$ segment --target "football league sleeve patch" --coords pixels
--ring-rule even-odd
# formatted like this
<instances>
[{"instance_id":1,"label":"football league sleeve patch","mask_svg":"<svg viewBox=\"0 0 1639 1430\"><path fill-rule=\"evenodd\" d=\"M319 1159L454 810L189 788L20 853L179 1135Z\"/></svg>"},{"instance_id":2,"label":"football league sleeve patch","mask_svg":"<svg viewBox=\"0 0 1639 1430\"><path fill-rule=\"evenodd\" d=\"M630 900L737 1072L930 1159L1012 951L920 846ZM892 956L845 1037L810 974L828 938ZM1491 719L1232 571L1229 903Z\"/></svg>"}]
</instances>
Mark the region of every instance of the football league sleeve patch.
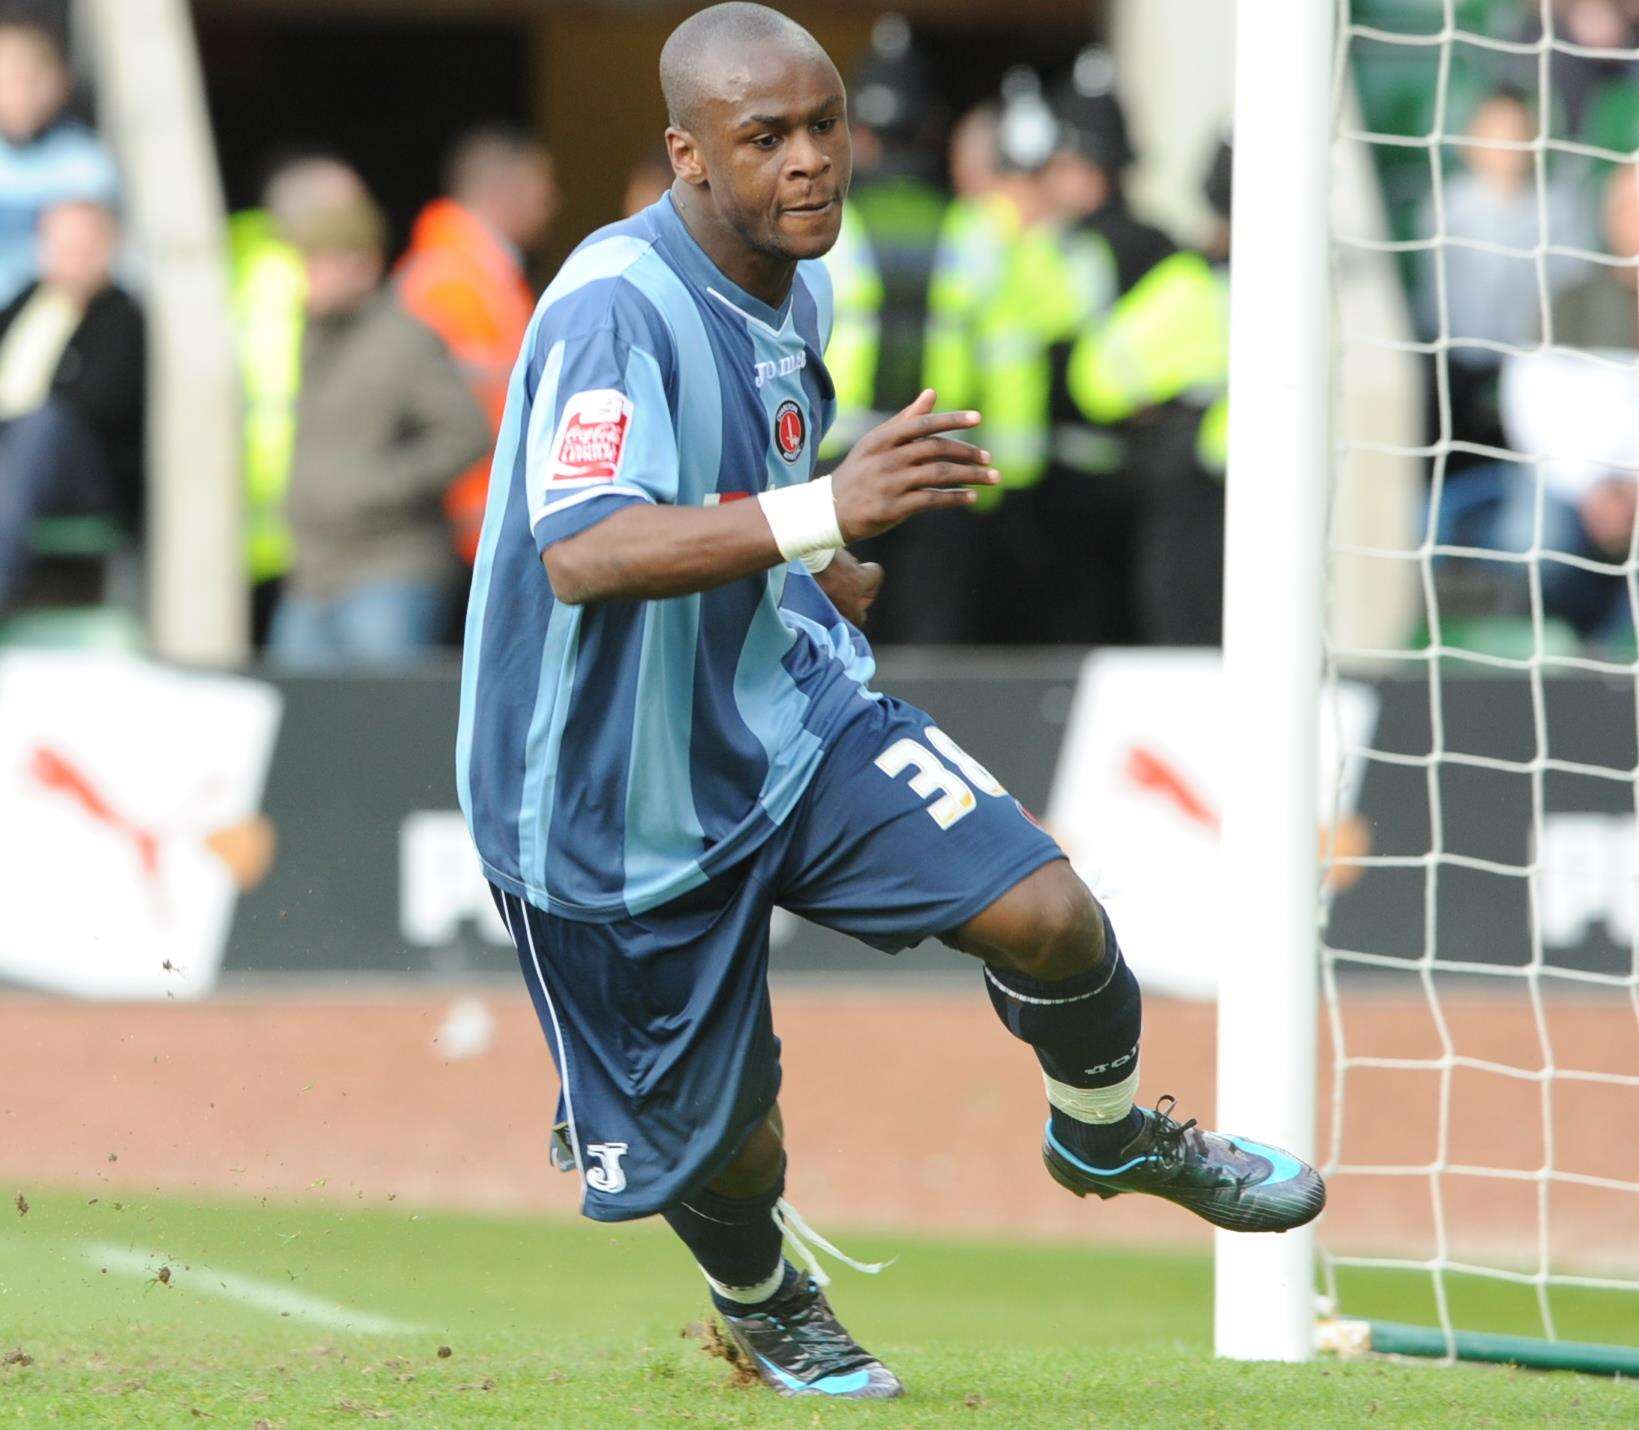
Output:
<instances>
[{"instance_id":1,"label":"football league sleeve patch","mask_svg":"<svg viewBox=\"0 0 1639 1430\"><path fill-rule=\"evenodd\" d=\"M565 403L550 449L546 479L548 487L595 482L613 482L619 477L634 408L630 398L616 389L599 389L577 393Z\"/></svg>"},{"instance_id":2,"label":"football league sleeve patch","mask_svg":"<svg viewBox=\"0 0 1639 1430\"><path fill-rule=\"evenodd\" d=\"M577 534L632 502L669 502L677 489L677 454L670 408L654 357L619 342L594 341L563 357L554 392L541 392L541 404L532 415L528 457L531 524L539 550Z\"/></svg>"}]
</instances>

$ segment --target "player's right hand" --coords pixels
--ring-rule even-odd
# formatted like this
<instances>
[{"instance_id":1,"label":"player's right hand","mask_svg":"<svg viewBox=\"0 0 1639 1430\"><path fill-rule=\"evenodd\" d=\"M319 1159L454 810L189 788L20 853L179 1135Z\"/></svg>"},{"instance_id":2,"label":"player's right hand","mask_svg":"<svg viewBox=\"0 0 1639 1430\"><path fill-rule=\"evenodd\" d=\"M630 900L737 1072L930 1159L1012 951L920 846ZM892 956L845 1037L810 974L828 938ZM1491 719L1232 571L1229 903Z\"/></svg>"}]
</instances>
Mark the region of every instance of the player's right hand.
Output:
<instances>
[{"instance_id":1,"label":"player's right hand","mask_svg":"<svg viewBox=\"0 0 1639 1430\"><path fill-rule=\"evenodd\" d=\"M982 419L977 411L934 413L935 392L925 389L907 408L864 434L832 476L832 491L843 539L850 542L883 533L921 511L973 505L977 488L998 483L1000 474L989 466L991 454L971 444L942 434L975 428Z\"/></svg>"}]
</instances>

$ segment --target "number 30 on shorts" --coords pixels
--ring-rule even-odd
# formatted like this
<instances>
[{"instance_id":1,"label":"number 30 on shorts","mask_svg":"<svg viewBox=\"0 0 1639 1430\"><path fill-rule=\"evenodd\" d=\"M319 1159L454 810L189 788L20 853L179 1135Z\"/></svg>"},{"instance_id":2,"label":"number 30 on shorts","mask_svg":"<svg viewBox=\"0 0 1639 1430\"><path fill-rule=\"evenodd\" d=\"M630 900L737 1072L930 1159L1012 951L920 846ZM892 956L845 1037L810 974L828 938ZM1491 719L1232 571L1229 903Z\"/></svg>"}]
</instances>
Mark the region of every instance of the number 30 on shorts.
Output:
<instances>
[{"instance_id":1,"label":"number 30 on shorts","mask_svg":"<svg viewBox=\"0 0 1639 1430\"><path fill-rule=\"evenodd\" d=\"M875 766L893 779L910 767L917 771L909 781L910 790L925 799L938 794L926 810L941 829L947 829L977 807L972 785L991 796L1005 796L1006 790L990 772L940 729L930 726L924 732L928 745L908 737L896 741L875 760ZM949 764L962 771L960 776Z\"/></svg>"}]
</instances>

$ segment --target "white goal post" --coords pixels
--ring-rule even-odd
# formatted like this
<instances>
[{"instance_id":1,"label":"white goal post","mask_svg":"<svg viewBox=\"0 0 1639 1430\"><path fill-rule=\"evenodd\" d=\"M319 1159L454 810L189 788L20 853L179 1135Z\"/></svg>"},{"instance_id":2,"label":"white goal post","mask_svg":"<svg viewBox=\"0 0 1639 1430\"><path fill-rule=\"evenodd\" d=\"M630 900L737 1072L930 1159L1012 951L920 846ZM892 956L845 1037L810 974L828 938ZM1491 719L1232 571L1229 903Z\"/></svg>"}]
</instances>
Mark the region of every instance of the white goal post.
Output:
<instances>
[{"instance_id":1,"label":"white goal post","mask_svg":"<svg viewBox=\"0 0 1639 1430\"><path fill-rule=\"evenodd\" d=\"M1315 1229L1273 1238L1217 1234L1215 1308L1217 1353L1238 1359L1305 1360L1324 1346L1639 1376L1639 986L1639 423L1639 18L1597 2L1572 13L1546 0L1241 0L1237 36L1226 568L1223 855L1232 900L1221 916L1217 1126L1292 1148L1327 1174L1331 1206ZM1374 629L1348 620L1342 593L1363 569L1415 590L1415 607ZM1422 368L1428 396L1407 387L1375 410L1358 402L1374 363ZM1385 494L1396 463L1416 493L1373 526L1359 497ZM1348 687L1370 695L1371 728L1344 730L1337 699ZM1376 304L1357 303L1366 271L1375 270ZM1318 848L1317 825L1339 829L1336 849ZM1336 200L1370 190L1369 215Z\"/></svg>"},{"instance_id":2,"label":"white goal post","mask_svg":"<svg viewBox=\"0 0 1639 1430\"><path fill-rule=\"evenodd\" d=\"M1281 1145L1312 1161L1316 1153L1317 887L1317 752L1329 386L1328 165L1333 127L1333 20L1331 0L1240 0L1237 21L1225 611L1226 746L1237 754L1226 774L1222 827L1227 889L1234 890L1234 906L1223 911L1225 937L1219 993L1217 1126ZM1242 1359L1303 1360L1313 1354L1315 1297L1313 1229L1306 1228L1275 1237L1216 1232L1215 1342L1218 1355Z\"/></svg>"}]
</instances>

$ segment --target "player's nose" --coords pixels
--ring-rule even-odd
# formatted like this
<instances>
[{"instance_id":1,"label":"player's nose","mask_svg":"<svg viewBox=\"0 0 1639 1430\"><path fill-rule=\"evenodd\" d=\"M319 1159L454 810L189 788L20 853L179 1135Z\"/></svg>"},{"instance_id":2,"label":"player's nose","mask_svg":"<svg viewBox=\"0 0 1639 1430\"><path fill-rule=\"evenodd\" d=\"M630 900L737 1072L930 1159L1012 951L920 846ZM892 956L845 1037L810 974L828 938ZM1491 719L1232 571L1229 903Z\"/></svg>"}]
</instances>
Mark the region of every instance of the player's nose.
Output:
<instances>
[{"instance_id":1,"label":"player's nose","mask_svg":"<svg viewBox=\"0 0 1639 1430\"><path fill-rule=\"evenodd\" d=\"M811 134L805 132L787 145L787 176L794 178L809 178L828 172L832 166L830 155Z\"/></svg>"}]
</instances>

